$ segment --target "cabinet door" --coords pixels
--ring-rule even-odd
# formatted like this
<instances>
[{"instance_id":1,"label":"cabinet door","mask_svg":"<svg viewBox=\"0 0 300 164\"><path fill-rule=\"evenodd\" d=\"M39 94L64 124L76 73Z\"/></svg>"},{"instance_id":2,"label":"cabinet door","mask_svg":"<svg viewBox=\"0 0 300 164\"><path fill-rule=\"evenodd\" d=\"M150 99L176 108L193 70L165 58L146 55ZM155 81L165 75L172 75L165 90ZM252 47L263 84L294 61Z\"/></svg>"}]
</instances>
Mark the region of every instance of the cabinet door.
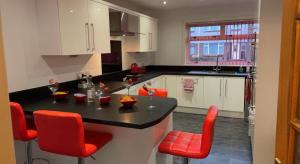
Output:
<instances>
[{"instance_id":1,"label":"cabinet door","mask_svg":"<svg viewBox=\"0 0 300 164\"><path fill-rule=\"evenodd\" d=\"M244 92L245 84L245 79L243 78L238 78L235 77L231 78L224 78L224 97L223 110L230 111L240 112L244 112L244 98L245 90Z\"/></svg>"},{"instance_id":2,"label":"cabinet door","mask_svg":"<svg viewBox=\"0 0 300 164\"><path fill-rule=\"evenodd\" d=\"M89 51L91 47L88 34L89 34L88 25L88 1L86 0L58 0L60 27L62 47L62 54L66 55L85 54L91 53L91 51Z\"/></svg>"},{"instance_id":3,"label":"cabinet door","mask_svg":"<svg viewBox=\"0 0 300 164\"><path fill-rule=\"evenodd\" d=\"M174 76L167 75L165 79L166 79L166 87L165 85L167 92L168 90L168 97L175 98L177 98L177 78L178 77Z\"/></svg>"},{"instance_id":4,"label":"cabinet door","mask_svg":"<svg viewBox=\"0 0 300 164\"><path fill-rule=\"evenodd\" d=\"M157 51L158 39L158 27L157 20L151 19L150 34L150 42L151 40L150 47L150 51Z\"/></svg>"},{"instance_id":5,"label":"cabinet door","mask_svg":"<svg viewBox=\"0 0 300 164\"><path fill-rule=\"evenodd\" d=\"M152 81L152 87L154 88L165 89L165 76L161 76L154 78Z\"/></svg>"},{"instance_id":6,"label":"cabinet door","mask_svg":"<svg viewBox=\"0 0 300 164\"><path fill-rule=\"evenodd\" d=\"M219 109L222 109L223 101L223 78L221 77L204 77L204 102L205 108L208 108L212 105L217 105Z\"/></svg>"},{"instance_id":7,"label":"cabinet door","mask_svg":"<svg viewBox=\"0 0 300 164\"><path fill-rule=\"evenodd\" d=\"M89 3L89 12L90 40L91 46L93 53L99 54L104 53L110 53L110 38L109 17L109 10L108 6L90 0Z\"/></svg>"},{"instance_id":8,"label":"cabinet door","mask_svg":"<svg viewBox=\"0 0 300 164\"><path fill-rule=\"evenodd\" d=\"M204 107L204 98L203 81L203 77L191 76L178 76L177 79L177 93L178 105L181 106L187 107L202 108ZM194 82L194 91L185 91L184 88L184 80L187 79L192 79Z\"/></svg>"},{"instance_id":9,"label":"cabinet door","mask_svg":"<svg viewBox=\"0 0 300 164\"><path fill-rule=\"evenodd\" d=\"M140 46L140 52L146 52L150 51L150 44L149 40L150 36L150 22L149 18L141 16L140 17L140 35L139 40L140 38L139 42Z\"/></svg>"}]
</instances>

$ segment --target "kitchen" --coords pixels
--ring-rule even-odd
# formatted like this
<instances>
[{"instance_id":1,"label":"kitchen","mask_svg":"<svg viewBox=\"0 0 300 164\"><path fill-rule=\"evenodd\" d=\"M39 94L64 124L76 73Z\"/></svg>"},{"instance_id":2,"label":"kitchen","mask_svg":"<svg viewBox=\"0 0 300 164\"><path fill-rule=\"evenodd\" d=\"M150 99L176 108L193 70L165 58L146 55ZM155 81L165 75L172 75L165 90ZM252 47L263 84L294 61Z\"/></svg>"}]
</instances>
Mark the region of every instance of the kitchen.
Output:
<instances>
[{"instance_id":1,"label":"kitchen","mask_svg":"<svg viewBox=\"0 0 300 164\"><path fill-rule=\"evenodd\" d=\"M180 130L192 133L201 133L202 123L211 105L218 106L218 116L215 128L215 136L209 156L205 159L190 159L188 163L251 163L255 161L254 144L255 89L257 45L260 40L260 2L251 0L222 2L217 0L211 2L205 1L191 1L187 3L176 1L141 2L134 0L127 1L115 0L78 0L74 1L66 0L53 1L49 0L16 0L12 1L2 0L0 8L3 26L4 48L10 100L21 104L26 115L32 116L36 109L62 108L58 111L78 111L82 106L72 110L73 95L81 89L87 89L91 81L96 85L100 83L106 86L112 103L108 106L101 106L91 109L87 98L85 114L79 112L88 128L96 130L103 129L113 135L112 141L91 158L86 158L86 163L181 163L181 158L158 152L158 145L170 130ZM152 105L160 111L158 115L151 115L151 110L146 113L119 111L131 117L120 119L107 118L116 114L108 112L111 108L120 108L118 102L121 97L116 95L129 95L137 98L136 109ZM49 159L51 163L76 163L78 159L40 151L38 143L33 143L32 151L34 157ZM67 100L72 99L70 102L58 101L56 105L51 104L52 98L48 86L55 84L59 82L59 91L67 91ZM161 103L161 99L154 96L140 97L140 90L145 87L161 89L167 91L166 103ZM16 163L23 163L26 157L24 152L25 146L24 142L15 141ZM138 143L130 144L132 139L143 143L150 141L143 149ZM149 115L149 122L139 121L145 114ZM79 94L89 97L89 92L84 91ZM114 159L111 153L119 157ZM50 78L55 81L49 83Z\"/></svg>"}]
</instances>

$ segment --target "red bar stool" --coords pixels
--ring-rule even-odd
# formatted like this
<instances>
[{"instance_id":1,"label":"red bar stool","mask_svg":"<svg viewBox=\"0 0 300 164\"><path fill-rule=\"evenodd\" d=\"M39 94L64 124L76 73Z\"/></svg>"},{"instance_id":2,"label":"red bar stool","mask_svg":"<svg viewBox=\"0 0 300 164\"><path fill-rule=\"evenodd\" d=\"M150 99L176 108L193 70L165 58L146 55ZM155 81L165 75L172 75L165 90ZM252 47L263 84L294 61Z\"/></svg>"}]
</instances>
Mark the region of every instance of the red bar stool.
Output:
<instances>
[{"instance_id":1,"label":"red bar stool","mask_svg":"<svg viewBox=\"0 0 300 164\"><path fill-rule=\"evenodd\" d=\"M23 109L20 104L14 102L10 102L11 114L13 130L13 135L15 140L21 141L26 143L26 159L25 163L27 164L31 164L36 160L42 160L47 162L50 163L50 161L46 159L38 158L32 158L32 141L36 139L38 134L34 127L35 127L33 121L28 119L26 119L24 114Z\"/></svg>"},{"instance_id":2,"label":"red bar stool","mask_svg":"<svg viewBox=\"0 0 300 164\"><path fill-rule=\"evenodd\" d=\"M162 153L183 157L183 164L188 164L188 159L191 158L202 159L206 158L209 154L212 146L213 141L214 129L214 125L217 117L218 111L217 107L215 106L211 106L208 111L207 115L203 124L202 130L202 134L197 134L180 131L171 131L164 139L159 146L159 151Z\"/></svg>"},{"instance_id":3,"label":"red bar stool","mask_svg":"<svg viewBox=\"0 0 300 164\"><path fill-rule=\"evenodd\" d=\"M80 115L75 113L71 113L52 111L41 110L34 112L35 123L36 123L38 134L38 142L40 149L45 151L62 155L72 156L78 158L78 164L84 164L84 158L89 157L101 148L110 141L112 140L112 135L107 133L102 133L84 130L82 119Z\"/></svg>"},{"instance_id":4,"label":"red bar stool","mask_svg":"<svg viewBox=\"0 0 300 164\"><path fill-rule=\"evenodd\" d=\"M168 95L168 91L165 89L154 88L150 88L150 90L154 90L154 96L161 97L167 97ZM138 95L141 96L148 96L148 92L143 88L140 88L138 92Z\"/></svg>"}]
</instances>

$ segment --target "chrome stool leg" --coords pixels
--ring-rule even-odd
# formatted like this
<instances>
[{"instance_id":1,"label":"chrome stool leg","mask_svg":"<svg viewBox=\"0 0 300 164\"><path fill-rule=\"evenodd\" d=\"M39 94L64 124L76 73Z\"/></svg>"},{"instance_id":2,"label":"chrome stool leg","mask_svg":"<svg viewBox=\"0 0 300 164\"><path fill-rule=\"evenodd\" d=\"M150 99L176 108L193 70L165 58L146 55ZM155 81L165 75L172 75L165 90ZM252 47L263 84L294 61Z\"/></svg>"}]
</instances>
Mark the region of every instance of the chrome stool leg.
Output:
<instances>
[{"instance_id":1,"label":"chrome stool leg","mask_svg":"<svg viewBox=\"0 0 300 164\"><path fill-rule=\"evenodd\" d=\"M33 164L35 160L36 161L44 161L48 163L49 164L50 164L50 160L41 158L32 158L32 141L28 141L26 144L26 161L23 163L28 164Z\"/></svg>"},{"instance_id":2,"label":"chrome stool leg","mask_svg":"<svg viewBox=\"0 0 300 164\"><path fill-rule=\"evenodd\" d=\"M32 150L31 143L32 145L31 141L27 142L26 143L26 159L25 164L32 164Z\"/></svg>"},{"instance_id":3,"label":"chrome stool leg","mask_svg":"<svg viewBox=\"0 0 300 164\"><path fill-rule=\"evenodd\" d=\"M189 164L189 159L184 157L182 159L182 164Z\"/></svg>"},{"instance_id":4,"label":"chrome stool leg","mask_svg":"<svg viewBox=\"0 0 300 164\"><path fill-rule=\"evenodd\" d=\"M78 158L78 164L85 164L85 162L84 158Z\"/></svg>"},{"instance_id":5,"label":"chrome stool leg","mask_svg":"<svg viewBox=\"0 0 300 164\"><path fill-rule=\"evenodd\" d=\"M50 164L50 160L41 158L33 158L32 161L34 164L34 161L44 161L48 163L49 164Z\"/></svg>"}]
</instances>

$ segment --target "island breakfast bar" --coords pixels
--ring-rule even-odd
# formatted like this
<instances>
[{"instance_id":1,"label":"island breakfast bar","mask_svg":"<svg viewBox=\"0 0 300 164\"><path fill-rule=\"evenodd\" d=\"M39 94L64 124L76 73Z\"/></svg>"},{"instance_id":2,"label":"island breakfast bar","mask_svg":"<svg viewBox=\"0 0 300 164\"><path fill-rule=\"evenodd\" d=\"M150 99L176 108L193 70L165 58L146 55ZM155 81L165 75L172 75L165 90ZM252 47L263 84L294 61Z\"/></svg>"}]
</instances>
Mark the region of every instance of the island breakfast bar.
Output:
<instances>
[{"instance_id":1,"label":"island breakfast bar","mask_svg":"<svg viewBox=\"0 0 300 164\"><path fill-rule=\"evenodd\" d=\"M153 97L153 99L147 96L135 96L137 102L132 109L125 109L119 101L122 95L113 94L111 103L107 105L102 105L97 101L89 103L77 103L71 95L55 104L52 103L51 99L46 99L22 104L26 115L31 116L35 110L50 110L77 113L81 115L87 129L102 132L107 132L113 135L112 141L94 155L97 161L95 161L91 158L86 159L86 164L102 163L107 164L173 164L172 156L168 156L163 154L158 153L157 148L160 142L173 127L172 120L172 112L177 106L177 100L172 98L167 98ZM77 159L76 158L53 154L41 151L35 143L33 149L33 157L41 157L50 159L52 163L59 164L76 163ZM155 109L149 109L148 105L154 105ZM22 146L21 143L17 143L16 146Z\"/></svg>"}]
</instances>

